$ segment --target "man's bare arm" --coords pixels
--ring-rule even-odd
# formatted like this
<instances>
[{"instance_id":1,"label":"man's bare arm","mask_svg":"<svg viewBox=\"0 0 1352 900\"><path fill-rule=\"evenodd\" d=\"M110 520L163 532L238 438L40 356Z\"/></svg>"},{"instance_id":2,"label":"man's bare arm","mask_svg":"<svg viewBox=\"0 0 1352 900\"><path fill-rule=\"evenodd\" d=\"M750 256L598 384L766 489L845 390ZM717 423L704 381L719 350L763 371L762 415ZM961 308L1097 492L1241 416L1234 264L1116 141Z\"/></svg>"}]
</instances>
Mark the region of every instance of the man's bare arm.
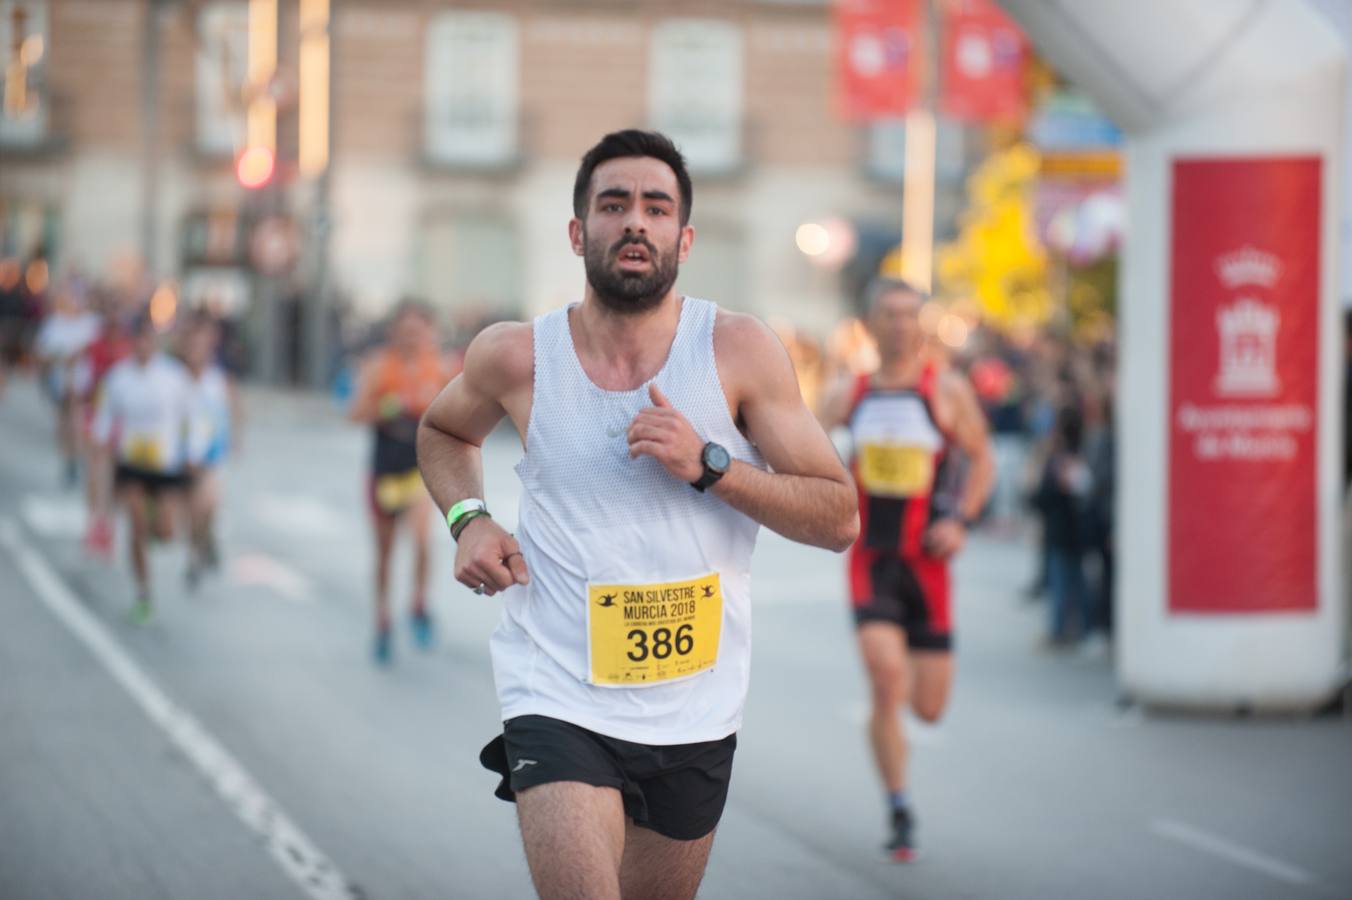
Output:
<instances>
[{"instance_id":1,"label":"man's bare arm","mask_svg":"<svg viewBox=\"0 0 1352 900\"><path fill-rule=\"evenodd\" d=\"M847 548L856 538L859 526L855 488L830 442L803 401L788 354L769 328L750 316L720 313L714 341L720 376L727 394L735 403L748 435L774 471L766 472L737 460L711 490L716 496L767 527L795 541L839 551ZM629 434L630 456L651 455L674 477L692 483L704 471L700 457L703 440L677 410L671 408L659 391L652 389L653 406L640 411L631 424Z\"/></svg>"},{"instance_id":2,"label":"man's bare arm","mask_svg":"<svg viewBox=\"0 0 1352 900\"><path fill-rule=\"evenodd\" d=\"M417 456L423 480L443 515L463 498L483 498L482 443L510 409L520 410L522 389L529 391L533 374L531 325L516 323L501 323L484 330L467 348L463 371L445 387L424 414L417 432ZM487 594L527 580L526 568L515 540L489 519L481 518L472 521L461 533L455 564L455 578L470 587L485 584Z\"/></svg>"},{"instance_id":3,"label":"man's bare arm","mask_svg":"<svg viewBox=\"0 0 1352 900\"><path fill-rule=\"evenodd\" d=\"M995 474L994 458L985 414L970 384L965 377L955 374L945 375L940 385L953 412L952 438L971 463L958 506L958 513L967 521L975 520L981 513L994 486Z\"/></svg>"},{"instance_id":4,"label":"man's bare arm","mask_svg":"<svg viewBox=\"0 0 1352 900\"><path fill-rule=\"evenodd\" d=\"M821 400L817 411L817 417L823 429L829 432L846 424L848 420L856 382L856 377L848 373L834 380Z\"/></svg>"},{"instance_id":5,"label":"man's bare arm","mask_svg":"<svg viewBox=\"0 0 1352 900\"><path fill-rule=\"evenodd\" d=\"M361 424L373 424L379 419L376 373L376 363L374 358L368 358L360 365L356 390L348 412L349 421Z\"/></svg>"}]
</instances>

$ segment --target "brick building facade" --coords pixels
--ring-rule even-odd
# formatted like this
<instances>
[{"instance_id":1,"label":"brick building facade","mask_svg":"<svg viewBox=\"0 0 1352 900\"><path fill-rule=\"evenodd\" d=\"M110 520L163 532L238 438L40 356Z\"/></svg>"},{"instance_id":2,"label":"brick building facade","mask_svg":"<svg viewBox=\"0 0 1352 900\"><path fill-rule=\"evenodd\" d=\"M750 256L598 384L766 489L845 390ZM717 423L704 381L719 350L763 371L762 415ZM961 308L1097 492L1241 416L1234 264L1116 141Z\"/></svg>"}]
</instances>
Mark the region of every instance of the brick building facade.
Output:
<instances>
[{"instance_id":1,"label":"brick building facade","mask_svg":"<svg viewBox=\"0 0 1352 900\"><path fill-rule=\"evenodd\" d=\"M330 284L362 313L376 316L403 294L423 296L451 315L470 307L525 316L579 297L583 273L564 236L577 158L605 131L633 125L663 128L688 152L694 176L696 244L679 283L690 292L823 333L849 308L838 274L812 266L794 244L800 223L837 216L879 236L897 230L901 218L899 129L844 125L834 113L830 4L805 0L614 2L610 0L482 0L469 8L441 0L331 0ZM6 22L21 5L45 52L29 72L43 121L16 129L11 110L0 130L0 251L24 254L40 235L54 247L57 262L98 270L147 247L156 276L186 278L195 270L240 262L211 258L190 235L255 203L235 179L232 161L243 137L242 114L229 85L242 79L249 13L247 0L0 0ZM940 128L940 225L953 216L970 146L959 131ZM295 59L297 0L281 0L281 63ZM301 223L310 221L312 186L296 182L285 187L285 204ZM294 144L294 113L284 102L278 133L283 159ZM148 82L151 8L157 8L158 87ZM157 97L155 144L145 140L149 99Z\"/></svg>"}]
</instances>

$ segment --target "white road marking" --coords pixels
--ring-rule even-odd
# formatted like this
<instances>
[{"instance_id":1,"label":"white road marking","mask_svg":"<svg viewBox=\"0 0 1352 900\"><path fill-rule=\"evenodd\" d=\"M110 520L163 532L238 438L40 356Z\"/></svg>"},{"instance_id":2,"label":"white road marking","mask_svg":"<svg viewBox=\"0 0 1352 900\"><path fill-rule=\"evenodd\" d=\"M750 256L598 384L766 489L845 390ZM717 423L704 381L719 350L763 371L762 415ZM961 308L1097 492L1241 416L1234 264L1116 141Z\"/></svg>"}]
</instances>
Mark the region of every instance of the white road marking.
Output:
<instances>
[{"instance_id":1,"label":"white road marking","mask_svg":"<svg viewBox=\"0 0 1352 900\"><path fill-rule=\"evenodd\" d=\"M0 519L0 543L7 548L34 591L51 613L82 643L180 752L191 762L238 818L261 838L272 859L313 900L359 899L362 891L349 882L217 740L185 710L173 702L117 642L103 624L89 613L45 560L22 538L13 520Z\"/></svg>"},{"instance_id":2,"label":"white road marking","mask_svg":"<svg viewBox=\"0 0 1352 900\"><path fill-rule=\"evenodd\" d=\"M285 564L264 553L240 554L231 560L228 571L228 578L233 584L241 586L263 586L271 589L284 598L299 603L314 603L314 596L308 579Z\"/></svg>"},{"instance_id":3,"label":"white road marking","mask_svg":"<svg viewBox=\"0 0 1352 900\"><path fill-rule=\"evenodd\" d=\"M1257 851L1229 841L1183 823L1171 820L1155 820L1151 825L1151 831L1157 835L1222 858L1236 864L1267 875L1277 880L1295 885L1310 886L1315 885L1316 879L1311 873Z\"/></svg>"},{"instance_id":4,"label":"white road marking","mask_svg":"<svg viewBox=\"0 0 1352 900\"><path fill-rule=\"evenodd\" d=\"M24 497L21 504L21 515L26 524L36 533L47 538L70 538L83 536L86 528L86 510L80 495L55 495L29 494Z\"/></svg>"}]
</instances>

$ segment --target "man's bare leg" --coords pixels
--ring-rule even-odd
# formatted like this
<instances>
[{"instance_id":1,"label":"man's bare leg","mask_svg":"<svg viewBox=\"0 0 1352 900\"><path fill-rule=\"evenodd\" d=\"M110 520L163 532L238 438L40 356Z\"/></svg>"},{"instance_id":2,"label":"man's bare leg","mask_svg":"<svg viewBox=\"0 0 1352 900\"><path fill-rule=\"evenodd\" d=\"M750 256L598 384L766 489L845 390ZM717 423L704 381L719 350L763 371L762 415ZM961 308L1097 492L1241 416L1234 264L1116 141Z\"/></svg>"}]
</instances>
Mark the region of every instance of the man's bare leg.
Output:
<instances>
[{"instance_id":1,"label":"man's bare leg","mask_svg":"<svg viewBox=\"0 0 1352 900\"><path fill-rule=\"evenodd\" d=\"M620 865L625 852L625 819L619 790L574 782L555 782L524 789L516 794L518 816L528 863L535 889L542 900L620 900Z\"/></svg>"},{"instance_id":2,"label":"man's bare leg","mask_svg":"<svg viewBox=\"0 0 1352 900\"><path fill-rule=\"evenodd\" d=\"M954 661L951 651L941 651L911 650L913 684L910 701L913 710L918 718L929 723L937 722L945 711L954 676Z\"/></svg>"},{"instance_id":3,"label":"man's bare leg","mask_svg":"<svg viewBox=\"0 0 1352 900\"><path fill-rule=\"evenodd\" d=\"M130 533L128 547L133 576L136 583L138 600L149 600L149 581L147 557L147 546L150 528L145 490L138 484L127 484L121 491L121 500L127 511Z\"/></svg>"},{"instance_id":4,"label":"man's bare leg","mask_svg":"<svg viewBox=\"0 0 1352 900\"><path fill-rule=\"evenodd\" d=\"M652 830L636 826L631 821L626 825L624 846L620 875L622 897L637 900L693 900L704 874L714 837L714 832L694 840L684 841L665 837Z\"/></svg>"},{"instance_id":5,"label":"man's bare leg","mask_svg":"<svg viewBox=\"0 0 1352 900\"><path fill-rule=\"evenodd\" d=\"M415 612L424 610L427 597L431 563L431 547L430 530L431 512L433 508L430 495L424 494L407 513L414 543L414 576L413 603Z\"/></svg>"},{"instance_id":6,"label":"man's bare leg","mask_svg":"<svg viewBox=\"0 0 1352 900\"><path fill-rule=\"evenodd\" d=\"M397 518L376 513L373 517L376 545L375 590L375 610L376 626L378 630L385 630L390 627L391 619L388 596L390 575L390 565L398 522Z\"/></svg>"},{"instance_id":7,"label":"man's bare leg","mask_svg":"<svg viewBox=\"0 0 1352 900\"><path fill-rule=\"evenodd\" d=\"M858 627L858 642L871 685L872 707L869 725L869 735L879 773L887 792L894 793L904 790L906 782L907 747L900 717L901 708L907 702L910 676L905 633L899 626L888 622L866 622Z\"/></svg>"}]
</instances>

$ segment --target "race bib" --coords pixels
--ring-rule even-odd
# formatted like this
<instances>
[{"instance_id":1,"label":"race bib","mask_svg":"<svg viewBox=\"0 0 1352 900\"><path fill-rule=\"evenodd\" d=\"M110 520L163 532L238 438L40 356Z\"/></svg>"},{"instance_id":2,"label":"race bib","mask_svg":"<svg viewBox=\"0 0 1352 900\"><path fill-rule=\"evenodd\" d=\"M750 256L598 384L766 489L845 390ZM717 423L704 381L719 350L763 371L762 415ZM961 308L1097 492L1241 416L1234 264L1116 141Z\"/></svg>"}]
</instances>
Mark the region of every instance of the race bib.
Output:
<instances>
[{"instance_id":1,"label":"race bib","mask_svg":"<svg viewBox=\"0 0 1352 900\"><path fill-rule=\"evenodd\" d=\"M897 497L910 497L930 492L934 477L934 458L931 449L919 446L884 443L864 443L859 447L858 456L859 481L865 492L873 495Z\"/></svg>"},{"instance_id":2,"label":"race bib","mask_svg":"<svg viewBox=\"0 0 1352 900\"><path fill-rule=\"evenodd\" d=\"M638 687L664 683L688 677L711 668L717 659L721 631L723 602L719 574L715 572L689 580L664 583L628 585L614 584L588 584L588 638L590 681L601 686Z\"/></svg>"},{"instance_id":3,"label":"race bib","mask_svg":"<svg viewBox=\"0 0 1352 900\"><path fill-rule=\"evenodd\" d=\"M423 492L423 483L419 469L414 469L402 474L392 474L379 476L376 480L375 487L376 503L382 511L388 513L396 513L410 506L418 500Z\"/></svg>"},{"instance_id":4,"label":"race bib","mask_svg":"<svg viewBox=\"0 0 1352 900\"><path fill-rule=\"evenodd\" d=\"M164 455L160 441L150 436L134 436L128 436L124 449L123 457L126 464L141 469L155 471L161 470L164 465Z\"/></svg>"}]
</instances>

